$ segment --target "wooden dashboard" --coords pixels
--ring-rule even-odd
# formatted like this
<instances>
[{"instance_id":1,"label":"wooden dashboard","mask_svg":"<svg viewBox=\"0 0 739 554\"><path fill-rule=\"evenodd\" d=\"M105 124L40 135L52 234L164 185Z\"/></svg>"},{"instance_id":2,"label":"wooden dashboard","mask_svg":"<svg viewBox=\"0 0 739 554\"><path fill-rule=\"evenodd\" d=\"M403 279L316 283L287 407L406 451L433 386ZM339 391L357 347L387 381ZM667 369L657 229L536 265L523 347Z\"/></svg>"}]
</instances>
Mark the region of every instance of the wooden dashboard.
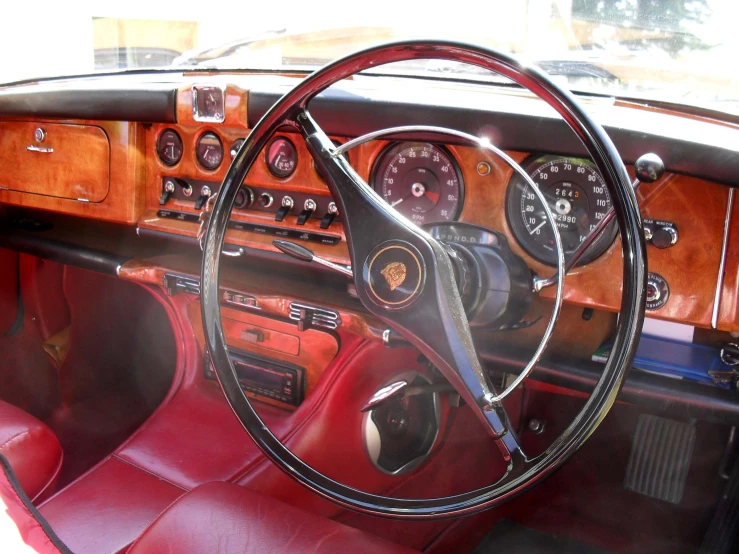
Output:
<instances>
[{"instance_id":1,"label":"wooden dashboard","mask_svg":"<svg viewBox=\"0 0 739 554\"><path fill-rule=\"evenodd\" d=\"M103 182L90 188L90 198L80 198L63 188L70 185L62 179L56 186L61 192L53 193L53 188L28 190L23 182L38 176L51 183L49 170L39 165L36 170L6 174L5 178L18 181L0 183L0 203L43 209L137 226L144 238L147 232L164 233L193 241L199 227L193 198L172 197L160 203L166 178L176 178L209 185L215 192L228 171L230 145L247 135L247 89L230 85L225 86L225 115L223 123L199 123L193 116L192 82L180 87L177 96L176 124L9 119L0 125L16 125L22 138L0 143L0 165L12 164L18 149L25 146L26 135L38 127L53 128L54 140L65 141L64 132L89 128L88 135L71 135L67 140L89 140L100 151L70 156L67 161L83 174L100 176ZM730 188L704 180L668 173L659 182L641 186L638 195L643 217L676 222L681 236L673 247L661 250L649 245L649 271L658 273L669 282L670 298L665 306L647 314L652 317L710 328L719 276L725 216ZM505 195L512 171L504 162L474 148L450 144L446 147L458 163L465 185L465 201L458 220L505 232L512 247L539 275L550 275L553 269L531 258L515 241L505 214ZM322 228L319 210L302 225L297 223L298 209L288 214L281 223L276 221L274 212L254 206L233 211L232 221L246 225L248 230L231 229L226 237L229 245L276 251L271 243L278 236L317 236L308 246L318 254L334 262L350 263L340 216L327 228ZM575 269L566 279L566 301L573 305L615 312L619 310L622 268L620 244L617 238L604 254L591 263ZM313 198L323 207L331 200L328 188L317 173L301 137L287 134L298 151L297 167L290 177L279 179L269 172L262 156L244 182L256 191L269 190L278 204L284 195ZM739 314L735 306L739 293L739 217L733 216L730 227L727 262L717 328L729 331L739 331ZM224 159L216 169L207 169L195 159L196 140L207 132L214 133L224 146ZM349 162L367 182L376 159L388 142L376 140L349 151ZM157 142L164 131L173 129L182 140L183 156L175 166L165 165L157 154ZM475 169L482 161L489 163L492 171L483 176ZM531 153L516 151L507 153L520 163ZM335 136L340 143L348 137ZM264 233L264 227L277 234Z\"/></svg>"}]
</instances>

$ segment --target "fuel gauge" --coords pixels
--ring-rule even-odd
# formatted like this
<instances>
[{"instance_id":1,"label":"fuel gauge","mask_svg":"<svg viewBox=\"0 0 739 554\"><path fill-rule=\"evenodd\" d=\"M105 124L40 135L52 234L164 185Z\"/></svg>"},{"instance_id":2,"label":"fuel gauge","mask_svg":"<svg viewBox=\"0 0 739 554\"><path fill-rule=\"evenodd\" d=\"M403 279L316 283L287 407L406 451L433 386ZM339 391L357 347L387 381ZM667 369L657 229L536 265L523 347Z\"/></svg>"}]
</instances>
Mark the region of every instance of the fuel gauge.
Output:
<instances>
[{"instance_id":1,"label":"fuel gauge","mask_svg":"<svg viewBox=\"0 0 739 554\"><path fill-rule=\"evenodd\" d=\"M276 137L268 146L266 152L266 161L268 168L272 174L279 178L285 178L291 175L295 171L297 164L297 150L291 141L284 137Z\"/></svg>"}]
</instances>

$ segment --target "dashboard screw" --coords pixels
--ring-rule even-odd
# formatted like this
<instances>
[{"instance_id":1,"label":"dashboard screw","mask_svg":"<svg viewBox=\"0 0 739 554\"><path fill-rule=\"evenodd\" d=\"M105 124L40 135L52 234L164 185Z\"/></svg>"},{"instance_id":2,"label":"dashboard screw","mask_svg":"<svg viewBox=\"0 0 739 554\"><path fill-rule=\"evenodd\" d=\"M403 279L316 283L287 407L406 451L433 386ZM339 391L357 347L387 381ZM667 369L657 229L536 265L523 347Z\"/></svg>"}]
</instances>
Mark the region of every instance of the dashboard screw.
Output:
<instances>
[{"instance_id":1,"label":"dashboard screw","mask_svg":"<svg viewBox=\"0 0 739 554\"><path fill-rule=\"evenodd\" d=\"M546 422L533 418L529 420L527 427L530 431L537 435L541 435L544 431L546 426Z\"/></svg>"}]
</instances>

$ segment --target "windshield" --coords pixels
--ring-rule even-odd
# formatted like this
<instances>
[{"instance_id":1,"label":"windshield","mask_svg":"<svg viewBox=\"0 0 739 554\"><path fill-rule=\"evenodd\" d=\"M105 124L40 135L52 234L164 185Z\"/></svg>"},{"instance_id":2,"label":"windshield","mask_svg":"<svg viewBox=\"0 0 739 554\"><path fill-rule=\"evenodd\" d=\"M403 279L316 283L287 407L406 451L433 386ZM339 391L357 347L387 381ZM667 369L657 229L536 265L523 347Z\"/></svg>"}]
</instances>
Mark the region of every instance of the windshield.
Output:
<instances>
[{"instance_id":1,"label":"windshield","mask_svg":"<svg viewBox=\"0 0 739 554\"><path fill-rule=\"evenodd\" d=\"M511 53L544 69L571 90L679 103L739 114L739 83L734 58L739 49L739 35L735 30L739 4L732 0L457 0L447 3L423 3L380 0L359 4L317 1L243 2L219 5L201 0L103 2L90 0L64 3L45 1L15 3L5 14L11 22L0 35L4 58L0 68L0 84L29 79L117 71L175 69L190 70L297 69L309 71L352 51L384 42L412 38L436 38L472 42ZM432 60L399 64L377 69L384 73L431 76L446 79L496 80L495 76L473 67Z\"/></svg>"}]
</instances>

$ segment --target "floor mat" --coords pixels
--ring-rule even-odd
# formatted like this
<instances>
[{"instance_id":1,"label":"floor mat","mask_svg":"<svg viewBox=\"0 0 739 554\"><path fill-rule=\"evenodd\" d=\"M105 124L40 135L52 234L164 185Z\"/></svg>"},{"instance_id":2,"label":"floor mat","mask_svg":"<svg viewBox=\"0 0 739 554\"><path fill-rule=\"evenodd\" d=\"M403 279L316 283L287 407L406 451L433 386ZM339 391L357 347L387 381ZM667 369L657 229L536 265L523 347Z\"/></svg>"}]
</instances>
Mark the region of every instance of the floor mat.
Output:
<instances>
[{"instance_id":1,"label":"floor mat","mask_svg":"<svg viewBox=\"0 0 739 554\"><path fill-rule=\"evenodd\" d=\"M709 525L723 486L719 473L721 458L728 437L729 427L697 422L695 445L682 499L678 505L638 494L623 488L623 482L640 413L635 406L616 405L585 445L558 470L534 488L502 506L459 521L452 531L435 542L430 552L437 554L472 552L497 521L507 519L539 532L568 538L614 554L695 554L699 549ZM521 437L525 451L531 456L543 451L575 416L583 403L584 399L528 390L526 417L548 422L543 433L522 432Z\"/></svg>"},{"instance_id":2,"label":"floor mat","mask_svg":"<svg viewBox=\"0 0 739 554\"><path fill-rule=\"evenodd\" d=\"M112 452L145 421L151 411L139 395L128 386L122 386L104 392L81 402L56 410L46 422L56 433L63 447L65 458L59 477L58 488L62 488Z\"/></svg>"},{"instance_id":3,"label":"floor mat","mask_svg":"<svg viewBox=\"0 0 739 554\"><path fill-rule=\"evenodd\" d=\"M42 420L48 417L54 408L60 404L60 397L56 379L57 375L56 371L43 347L43 341L29 314L26 314L23 327L15 335L0 337L0 399L13 404Z\"/></svg>"},{"instance_id":4,"label":"floor mat","mask_svg":"<svg viewBox=\"0 0 739 554\"><path fill-rule=\"evenodd\" d=\"M604 551L595 548L566 538L539 532L528 528L509 520L500 520L475 549L472 554L497 554L503 552L507 554L550 554L554 553L575 554L604 554Z\"/></svg>"}]
</instances>

